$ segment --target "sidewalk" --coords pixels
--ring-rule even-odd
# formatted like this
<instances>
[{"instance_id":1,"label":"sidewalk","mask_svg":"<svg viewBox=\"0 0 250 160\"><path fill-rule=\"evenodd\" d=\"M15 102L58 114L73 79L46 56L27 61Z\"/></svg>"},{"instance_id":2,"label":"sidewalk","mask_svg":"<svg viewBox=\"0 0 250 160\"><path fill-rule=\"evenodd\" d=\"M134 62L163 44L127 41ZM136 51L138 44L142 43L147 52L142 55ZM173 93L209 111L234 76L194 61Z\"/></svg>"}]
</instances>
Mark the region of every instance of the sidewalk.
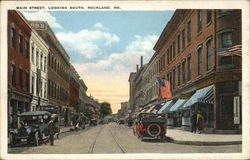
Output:
<instances>
[{"instance_id":1,"label":"sidewalk","mask_svg":"<svg viewBox=\"0 0 250 160\"><path fill-rule=\"evenodd\" d=\"M242 144L242 135L240 134L211 134L203 133L199 134L191 133L190 131L186 131L178 129L169 129L168 127L166 135L168 140L171 142L178 144L195 145L227 145L238 144Z\"/></svg>"}]
</instances>

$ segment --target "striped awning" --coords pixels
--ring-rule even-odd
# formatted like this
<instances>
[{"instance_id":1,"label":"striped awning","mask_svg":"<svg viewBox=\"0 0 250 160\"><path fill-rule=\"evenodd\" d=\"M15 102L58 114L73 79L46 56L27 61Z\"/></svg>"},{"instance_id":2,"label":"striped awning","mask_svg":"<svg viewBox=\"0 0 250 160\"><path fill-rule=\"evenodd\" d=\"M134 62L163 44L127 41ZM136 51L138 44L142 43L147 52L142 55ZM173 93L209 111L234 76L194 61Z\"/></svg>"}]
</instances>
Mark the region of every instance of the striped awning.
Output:
<instances>
[{"instance_id":1,"label":"striped awning","mask_svg":"<svg viewBox=\"0 0 250 160\"><path fill-rule=\"evenodd\" d=\"M184 99L178 99L175 104L171 107L169 111L172 112L176 111L184 104L186 104L184 103L188 100Z\"/></svg>"},{"instance_id":2,"label":"striped awning","mask_svg":"<svg viewBox=\"0 0 250 160\"><path fill-rule=\"evenodd\" d=\"M212 104L214 104L214 90L212 89L210 90L209 91L204 97L203 97L199 99L199 102L207 103Z\"/></svg>"},{"instance_id":3,"label":"striped awning","mask_svg":"<svg viewBox=\"0 0 250 160\"><path fill-rule=\"evenodd\" d=\"M169 111L170 107L172 107L173 103L174 104L172 100L171 100L167 102L166 102L157 113L157 114L161 114L166 113Z\"/></svg>"}]
</instances>

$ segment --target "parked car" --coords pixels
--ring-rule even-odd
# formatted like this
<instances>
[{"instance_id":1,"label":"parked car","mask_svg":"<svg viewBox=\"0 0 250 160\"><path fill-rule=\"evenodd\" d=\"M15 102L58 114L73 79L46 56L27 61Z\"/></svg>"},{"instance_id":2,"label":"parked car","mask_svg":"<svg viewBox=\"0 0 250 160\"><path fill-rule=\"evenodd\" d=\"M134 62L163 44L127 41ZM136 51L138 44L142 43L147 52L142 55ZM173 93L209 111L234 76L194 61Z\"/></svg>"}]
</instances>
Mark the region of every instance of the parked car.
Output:
<instances>
[{"instance_id":1,"label":"parked car","mask_svg":"<svg viewBox=\"0 0 250 160\"><path fill-rule=\"evenodd\" d=\"M20 117L20 122L21 126L20 127L10 131L9 133L10 145L12 147L21 142L22 141L26 141L29 145L32 141L36 147L37 146L38 146L40 142L48 138L49 134L48 129L48 123L51 117L51 113L46 111L36 111L32 112L25 112L18 115L19 119Z\"/></svg>"},{"instance_id":2,"label":"parked car","mask_svg":"<svg viewBox=\"0 0 250 160\"><path fill-rule=\"evenodd\" d=\"M165 136L166 132L166 119L162 117L158 117L156 114L150 113L140 113L137 117L135 129L133 131L135 136L136 134L142 141L144 138L145 137L149 137L159 139L164 142L166 138Z\"/></svg>"},{"instance_id":3,"label":"parked car","mask_svg":"<svg viewBox=\"0 0 250 160\"><path fill-rule=\"evenodd\" d=\"M90 121L90 125L95 126L97 125L97 119L91 119Z\"/></svg>"},{"instance_id":4,"label":"parked car","mask_svg":"<svg viewBox=\"0 0 250 160\"><path fill-rule=\"evenodd\" d=\"M125 124L125 120L123 119L119 119L118 123L119 125L124 124Z\"/></svg>"}]
</instances>

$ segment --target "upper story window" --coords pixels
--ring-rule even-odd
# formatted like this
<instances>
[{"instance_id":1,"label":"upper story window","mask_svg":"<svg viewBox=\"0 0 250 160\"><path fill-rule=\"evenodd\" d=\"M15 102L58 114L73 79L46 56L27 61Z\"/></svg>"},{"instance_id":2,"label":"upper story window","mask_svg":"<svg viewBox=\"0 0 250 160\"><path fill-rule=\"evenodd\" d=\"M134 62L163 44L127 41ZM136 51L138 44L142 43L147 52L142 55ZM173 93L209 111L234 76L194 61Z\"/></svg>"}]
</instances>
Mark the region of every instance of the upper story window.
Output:
<instances>
[{"instance_id":1,"label":"upper story window","mask_svg":"<svg viewBox=\"0 0 250 160\"><path fill-rule=\"evenodd\" d=\"M22 35L20 33L18 36L19 49L19 53L21 56L23 51L22 48Z\"/></svg>"},{"instance_id":2,"label":"upper story window","mask_svg":"<svg viewBox=\"0 0 250 160\"><path fill-rule=\"evenodd\" d=\"M46 72L46 68L47 64L46 55L44 58L44 72Z\"/></svg>"},{"instance_id":3,"label":"upper story window","mask_svg":"<svg viewBox=\"0 0 250 160\"><path fill-rule=\"evenodd\" d=\"M31 83L31 93L34 94L34 76L32 76Z\"/></svg>"},{"instance_id":4,"label":"upper story window","mask_svg":"<svg viewBox=\"0 0 250 160\"><path fill-rule=\"evenodd\" d=\"M197 10L197 33L201 32L202 30L202 10Z\"/></svg>"},{"instance_id":5,"label":"upper story window","mask_svg":"<svg viewBox=\"0 0 250 160\"><path fill-rule=\"evenodd\" d=\"M182 81L184 85L186 79L185 74L186 74L185 69L185 63L186 65L185 61L185 59L182 63Z\"/></svg>"},{"instance_id":6,"label":"upper story window","mask_svg":"<svg viewBox=\"0 0 250 160\"><path fill-rule=\"evenodd\" d=\"M175 54L176 50L176 45L174 40L173 45L173 58L175 58L176 52Z\"/></svg>"},{"instance_id":7,"label":"upper story window","mask_svg":"<svg viewBox=\"0 0 250 160\"><path fill-rule=\"evenodd\" d=\"M199 66L197 66L198 70L198 74L197 72L198 76L202 74L202 47L200 47L199 49L198 47L197 53L198 61L197 65Z\"/></svg>"},{"instance_id":8,"label":"upper story window","mask_svg":"<svg viewBox=\"0 0 250 160\"><path fill-rule=\"evenodd\" d=\"M187 33L187 40L189 44L191 41L191 21L188 22Z\"/></svg>"},{"instance_id":9,"label":"upper story window","mask_svg":"<svg viewBox=\"0 0 250 160\"><path fill-rule=\"evenodd\" d=\"M19 79L20 89L23 89L23 72L22 68L19 68Z\"/></svg>"},{"instance_id":10,"label":"upper story window","mask_svg":"<svg viewBox=\"0 0 250 160\"><path fill-rule=\"evenodd\" d=\"M40 61L40 68L42 71L43 67L43 63L42 65L43 61L43 56L41 52Z\"/></svg>"},{"instance_id":11,"label":"upper story window","mask_svg":"<svg viewBox=\"0 0 250 160\"><path fill-rule=\"evenodd\" d=\"M187 59L187 70L188 68L187 80L190 81L191 79L191 57L190 55Z\"/></svg>"},{"instance_id":12,"label":"upper story window","mask_svg":"<svg viewBox=\"0 0 250 160\"><path fill-rule=\"evenodd\" d=\"M173 89L175 89L175 73L176 75L175 71L176 72L174 68L172 74L173 72Z\"/></svg>"},{"instance_id":13,"label":"upper story window","mask_svg":"<svg viewBox=\"0 0 250 160\"><path fill-rule=\"evenodd\" d=\"M211 53L212 51L211 44L211 40L209 40L206 42L207 52L207 71L209 71L211 69L212 65L212 57Z\"/></svg>"},{"instance_id":14,"label":"upper story window","mask_svg":"<svg viewBox=\"0 0 250 160\"><path fill-rule=\"evenodd\" d=\"M178 77L178 85L180 85L180 65L178 65L177 70L178 74L177 79Z\"/></svg>"},{"instance_id":15,"label":"upper story window","mask_svg":"<svg viewBox=\"0 0 250 160\"><path fill-rule=\"evenodd\" d=\"M37 48L36 55L36 65L38 68L39 64L39 53Z\"/></svg>"},{"instance_id":16,"label":"upper story window","mask_svg":"<svg viewBox=\"0 0 250 160\"><path fill-rule=\"evenodd\" d=\"M32 60L33 65L34 63L34 57L35 51L34 50L34 46L32 46L31 50L31 54L32 58L31 56Z\"/></svg>"},{"instance_id":17,"label":"upper story window","mask_svg":"<svg viewBox=\"0 0 250 160\"><path fill-rule=\"evenodd\" d=\"M170 60L169 49L167 49L167 50L167 63L168 65Z\"/></svg>"},{"instance_id":18,"label":"upper story window","mask_svg":"<svg viewBox=\"0 0 250 160\"><path fill-rule=\"evenodd\" d=\"M218 16L223 16L224 15L231 14L233 10L231 9L222 9L218 10Z\"/></svg>"},{"instance_id":19,"label":"upper story window","mask_svg":"<svg viewBox=\"0 0 250 160\"><path fill-rule=\"evenodd\" d=\"M186 48L185 47L185 29L183 29L182 32L182 49Z\"/></svg>"},{"instance_id":20,"label":"upper story window","mask_svg":"<svg viewBox=\"0 0 250 160\"><path fill-rule=\"evenodd\" d=\"M220 48L227 48L231 46L232 46L233 42L233 36L232 32L223 32L225 33L221 33L219 36L219 44Z\"/></svg>"},{"instance_id":21,"label":"upper story window","mask_svg":"<svg viewBox=\"0 0 250 160\"><path fill-rule=\"evenodd\" d=\"M30 76L29 78L29 72L26 72L26 89L29 93L29 80Z\"/></svg>"},{"instance_id":22,"label":"upper story window","mask_svg":"<svg viewBox=\"0 0 250 160\"><path fill-rule=\"evenodd\" d=\"M29 43L26 39L25 44L25 48L26 58L29 58Z\"/></svg>"},{"instance_id":23,"label":"upper story window","mask_svg":"<svg viewBox=\"0 0 250 160\"><path fill-rule=\"evenodd\" d=\"M170 47L170 61L172 61L172 44Z\"/></svg>"},{"instance_id":24,"label":"upper story window","mask_svg":"<svg viewBox=\"0 0 250 160\"><path fill-rule=\"evenodd\" d=\"M14 27L11 27L10 32L10 44L11 48L15 48L15 39L16 31Z\"/></svg>"},{"instance_id":25,"label":"upper story window","mask_svg":"<svg viewBox=\"0 0 250 160\"><path fill-rule=\"evenodd\" d=\"M51 55L49 51L48 58L48 66L50 66L50 61Z\"/></svg>"},{"instance_id":26,"label":"upper story window","mask_svg":"<svg viewBox=\"0 0 250 160\"><path fill-rule=\"evenodd\" d=\"M179 54L180 52L180 35L178 35L177 38L177 49L179 50L177 50Z\"/></svg>"},{"instance_id":27,"label":"upper story window","mask_svg":"<svg viewBox=\"0 0 250 160\"><path fill-rule=\"evenodd\" d=\"M11 80L12 86L16 87L16 68L15 64L12 64L11 67Z\"/></svg>"},{"instance_id":28,"label":"upper story window","mask_svg":"<svg viewBox=\"0 0 250 160\"><path fill-rule=\"evenodd\" d=\"M206 10L206 24L209 24L212 20L212 10L210 9L211 10Z\"/></svg>"}]
</instances>

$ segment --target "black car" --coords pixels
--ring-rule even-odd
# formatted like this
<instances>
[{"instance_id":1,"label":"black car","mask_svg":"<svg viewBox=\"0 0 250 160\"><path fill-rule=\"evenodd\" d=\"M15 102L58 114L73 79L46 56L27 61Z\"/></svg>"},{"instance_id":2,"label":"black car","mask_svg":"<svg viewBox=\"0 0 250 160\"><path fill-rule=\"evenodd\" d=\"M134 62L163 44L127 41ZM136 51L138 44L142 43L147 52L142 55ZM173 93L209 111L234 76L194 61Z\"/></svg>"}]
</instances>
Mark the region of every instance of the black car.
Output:
<instances>
[{"instance_id":1,"label":"black car","mask_svg":"<svg viewBox=\"0 0 250 160\"><path fill-rule=\"evenodd\" d=\"M10 131L9 134L10 146L12 147L19 143L23 141L25 141L29 144L33 142L36 145L34 146L38 146L40 141L47 139L49 135L48 128L48 123L51 117L51 113L46 111L36 111L32 112L25 112L18 115L19 119L20 117L20 123L22 125L18 128Z\"/></svg>"}]
</instances>

